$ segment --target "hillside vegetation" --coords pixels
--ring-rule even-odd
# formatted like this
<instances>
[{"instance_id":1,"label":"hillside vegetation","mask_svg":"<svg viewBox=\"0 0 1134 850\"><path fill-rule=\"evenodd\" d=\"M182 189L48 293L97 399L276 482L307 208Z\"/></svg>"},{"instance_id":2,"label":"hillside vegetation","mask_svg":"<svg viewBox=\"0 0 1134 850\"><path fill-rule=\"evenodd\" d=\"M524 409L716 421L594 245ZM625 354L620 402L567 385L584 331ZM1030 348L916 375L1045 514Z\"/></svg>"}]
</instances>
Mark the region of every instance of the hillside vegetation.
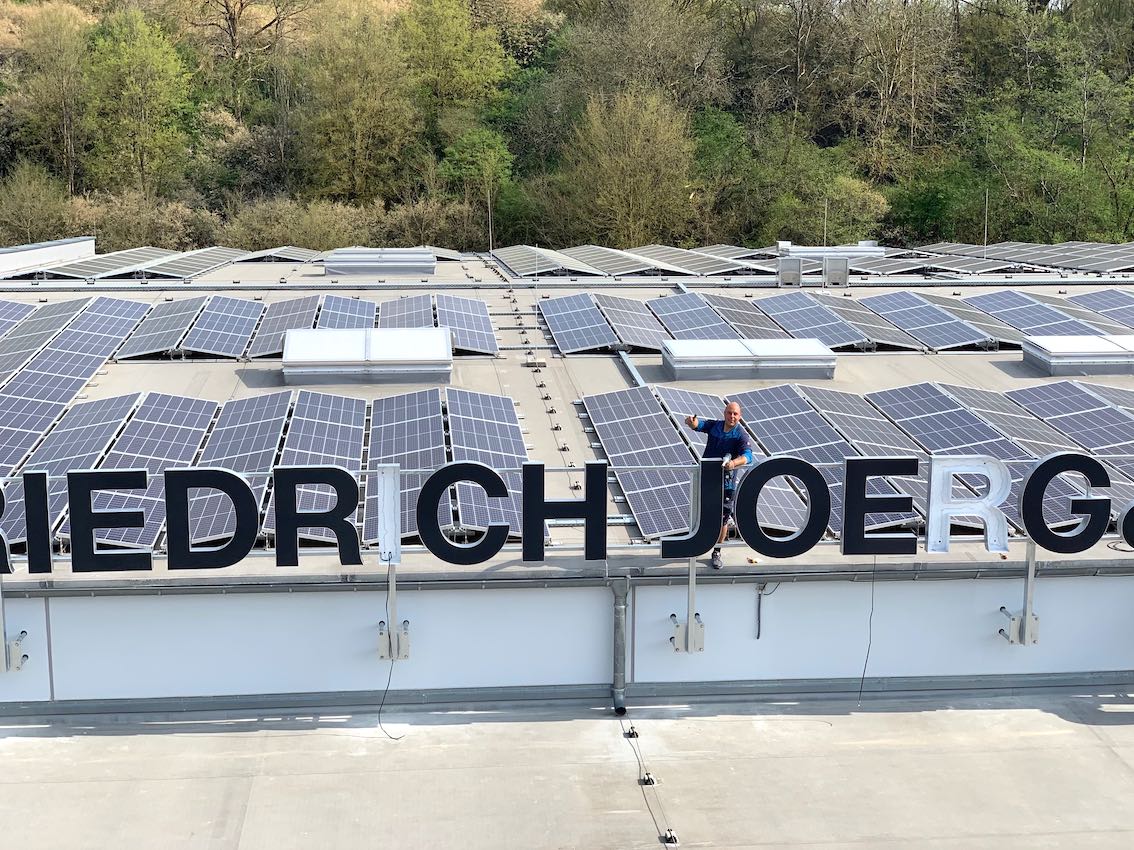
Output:
<instances>
[{"instance_id":1,"label":"hillside vegetation","mask_svg":"<svg viewBox=\"0 0 1134 850\"><path fill-rule=\"evenodd\" d=\"M350 244L433 244L471 250L518 242L557 246L589 242L611 245L843 241L871 237L895 244L985 238L1027 241L1134 240L1134 2L1123 0L551 0L177 0L0 2L0 245L94 232L102 252L145 243L179 249L220 243L250 249L289 244L319 249Z\"/></svg>"}]
</instances>

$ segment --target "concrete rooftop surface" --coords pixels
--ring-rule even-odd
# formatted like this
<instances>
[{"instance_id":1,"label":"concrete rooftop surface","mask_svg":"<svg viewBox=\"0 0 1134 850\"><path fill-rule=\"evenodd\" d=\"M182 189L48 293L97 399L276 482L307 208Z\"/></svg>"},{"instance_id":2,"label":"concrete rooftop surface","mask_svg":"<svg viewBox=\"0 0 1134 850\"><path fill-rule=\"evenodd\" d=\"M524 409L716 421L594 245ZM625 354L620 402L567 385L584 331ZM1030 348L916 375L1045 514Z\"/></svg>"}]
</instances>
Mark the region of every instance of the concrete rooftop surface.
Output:
<instances>
[{"instance_id":1,"label":"concrete rooftop surface","mask_svg":"<svg viewBox=\"0 0 1134 850\"><path fill-rule=\"evenodd\" d=\"M845 850L875 848L1091 848L1134 847L1134 696L1066 690L1007 696L966 696L682 704L634 707L621 719L604 706L545 704L491 708L385 708L381 729L372 707L364 710L17 718L0 721L0 846L30 850L41 848L272 848L654 848L671 829L683 847ZM652 787L639 782L647 770L658 782Z\"/></svg>"}]
</instances>

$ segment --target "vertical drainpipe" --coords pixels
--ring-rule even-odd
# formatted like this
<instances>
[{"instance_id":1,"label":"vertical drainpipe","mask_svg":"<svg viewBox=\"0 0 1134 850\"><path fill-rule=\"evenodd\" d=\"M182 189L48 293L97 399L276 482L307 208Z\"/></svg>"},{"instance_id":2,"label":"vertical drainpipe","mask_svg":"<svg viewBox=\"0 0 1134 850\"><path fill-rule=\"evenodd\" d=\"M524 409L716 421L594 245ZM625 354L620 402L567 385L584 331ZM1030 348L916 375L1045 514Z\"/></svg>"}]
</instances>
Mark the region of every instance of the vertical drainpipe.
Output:
<instances>
[{"instance_id":1,"label":"vertical drainpipe","mask_svg":"<svg viewBox=\"0 0 1134 850\"><path fill-rule=\"evenodd\" d=\"M629 576L612 581L611 589L614 595L613 668L612 698L615 714L622 717L626 712L625 698L626 678L626 643L627 605L629 586Z\"/></svg>"}]
</instances>

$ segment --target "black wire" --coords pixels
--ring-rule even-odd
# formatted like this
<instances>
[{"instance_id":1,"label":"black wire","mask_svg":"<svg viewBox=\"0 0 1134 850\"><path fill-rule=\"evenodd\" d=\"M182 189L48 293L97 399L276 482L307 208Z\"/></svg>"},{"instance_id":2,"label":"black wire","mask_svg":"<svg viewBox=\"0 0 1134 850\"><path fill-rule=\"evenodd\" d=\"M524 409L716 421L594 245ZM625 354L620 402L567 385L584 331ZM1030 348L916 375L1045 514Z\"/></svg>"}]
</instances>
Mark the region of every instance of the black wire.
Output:
<instances>
[{"instance_id":1,"label":"black wire","mask_svg":"<svg viewBox=\"0 0 1134 850\"><path fill-rule=\"evenodd\" d=\"M875 605L875 586L877 563L876 558L872 567L871 580L870 607L868 621L868 639L860 681L857 700L860 707L861 704L867 669L870 657L872 645L872 624Z\"/></svg>"},{"instance_id":2,"label":"black wire","mask_svg":"<svg viewBox=\"0 0 1134 850\"><path fill-rule=\"evenodd\" d=\"M637 739L628 736L624 718L620 716L619 721L622 731L623 738L627 741L635 755L638 765L639 772L638 777L640 790L649 814L659 837L665 835L667 827L663 827L659 822L659 817L654 811L647 793L647 788L653 788L659 811L662 824L667 824L668 820L658 792L656 785L647 785L642 781L648 773Z\"/></svg>"},{"instance_id":3,"label":"black wire","mask_svg":"<svg viewBox=\"0 0 1134 850\"><path fill-rule=\"evenodd\" d=\"M377 714L377 722L380 729L390 740L398 741L405 737L404 735L398 736L391 735L385 728L382 722L382 713L391 684L395 661L394 652L391 652L387 682L383 691ZM393 562L387 562L387 587L385 601L385 608L387 627L392 638L394 625L390 622L389 607L390 570ZM393 643L391 639L391 649Z\"/></svg>"}]
</instances>

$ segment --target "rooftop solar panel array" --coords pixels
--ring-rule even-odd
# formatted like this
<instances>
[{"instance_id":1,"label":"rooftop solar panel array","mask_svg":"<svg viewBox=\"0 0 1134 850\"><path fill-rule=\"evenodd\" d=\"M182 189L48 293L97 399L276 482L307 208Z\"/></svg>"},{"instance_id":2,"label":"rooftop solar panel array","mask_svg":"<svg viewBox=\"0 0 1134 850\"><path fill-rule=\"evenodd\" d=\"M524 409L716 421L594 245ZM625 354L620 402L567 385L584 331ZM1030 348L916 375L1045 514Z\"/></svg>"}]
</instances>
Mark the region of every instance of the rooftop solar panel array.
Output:
<instances>
[{"instance_id":1,"label":"rooftop solar panel array","mask_svg":"<svg viewBox=\"0 0 1134 850\"><path fill-rule=\"evenodd\" d=\"M495 259L502 263L517 276L524 277L548 274L561 273L564 269L560 263L529 246L520 245L494 249L491 254Z\"/></svg>"},{"instance_id":2,"label":"rooftop solar panel array","mask_svg":"<svg viewBox=\"0 0 1134 850\"><path fill-rule=\"evenodd\" d=\"M645 303L675 339L739 339L739 334L714 311L700 294L692 292L686 292L681 294L652 299Z\"/></svg>"},{"instance_id":3,"label":"rooftop solar panel array","mask_svg":"<svg viewBox=\"0 0 1134 850\"><path fill-rule=\"evenodd\" d=\"M977 257L961 257L943 258L939 257L925 258L924 263L925 267L932 270L954 272L964 274L987 274L1011 268L1012 263L994 259L988 259Z\"/></svg>"},{"instance_id":4,"label":"rooftop solar panel array","mask_svg":"<svg viewBox=\"0 0 1134 850\"><path fill-rule=\"evenodd\" d=\"M660 351L665 340L670 338L669 333L642 301L601 293L593 295L594 300L621 341L628 345L653 350Z\"/></svg>"},{"instance_id":5,"label":"rooftop solar panel array","mask_svg":"<svg viewBox=\"0 0 1134 850\"><path fill-rule=\"evenodd\" d=\"M102 456L140 398L140 393L128 395L77 404L67 411L56 426L29 456L23 468L28 471L42 471L48 474L48 500L50 523L54 527L67 508L67 471L93 468ZM24 542L27 538L22 479L9 480L4 486L5 509L0 520L0 528L10 544Z\"/></svg>"},{"instance_id":6,"label":"rooftop solar panel array","mask_svg":"<svg viewBox=\"0 0 1134 850\"><path fill-rule=\"evenodd\" d=\"M32 313L36 310L32 305L8 301L0 301L0 337L4 336Z\"/></svg>"},{"instance_id":7,"label":"rooftop solar panel array","mask_svg":"<svg viewBox=\"0 0 1134 850\"><path fill-rule=\"evenodd\" d=\"M596 305L589 292L538 301L538 306L561 353L567 353L612 347L619 343L618 337Z\"/></svg>"},{"instance_id":8,"label":"rooftop solar panel array","mask_svg":"<svg viewBox=\"0 0 1134 850\"><path fill-rule=\"evenodd\" d=\"M494 332L486 303L482 300L465 298L439 292L436 296L437 321L439 327L448 327L451 331L453 348L480 353L495 354L499 352L499 345Z\"/></svg>"},{"instance_id":9,"label":"rooftop solar panel array","mask_svg":"<svg viewBox=\"0 0 1134 850\"><path fill-rule=\"evenodd\" d=\"M702 457L707 443L707 434L690 429L684 422L686 416L695 415L702 420L720 419L724 406L724 400L717 396L657 385L654 390L679 431L688 439L698 457ZM805 526L808 515L807 506L797 492L784 479L773 479L763 487L757 505L757 519L761 527L791 532ZM755 460L766 456L754 442L753 453ZM742 467L738 477L742 477L745 471Z\"/></svg>"},{"instance_id":10,"label":"rooftop solar panel array","mask_svg":"<svg viewBox=\"0 0 1134 850\"><path fill-rule=\"evenodd\" d=\"M141 247L99 255L73 262L48 267L33 273L21 273L19 277L70 278L84 280L118 276L148 265L176 256L179 252L150 247Z\"/></svg>"},{"instance_id":11,"label":"rooftop solar panel array","mask_svg":"<svg viewBox=\"0 0 1134 850\"><path fill-rule=\"evenodd\" d=\"M446 389L446 408L454 461L478 461L498 471L508 487L509 495L503 499L489 498L479 486L467 483L457 484L457 506L460 525L468 529L485 529L489 524L508 523L512 535L519 536L522 528L521 466L529 458L512 398L451 388Z\"/></svg>"},{"instance_id":12,"label":"rooftop solar panel array","mask_svg":"<svg viewBox=\"0 0 1134 850\"><path fill-rule=\"evenodd\" d=\"M690 491L693 472L693 457L689 448L651 391L643 386L630 389L585 396L582 401L642 535L648 539L689 529ZM629 469L625 467L678 466L689 465L688 473L678 469Z\"/></svg>"},{"instance_id":13,"label":"rooftop solar panel array","mask_svg":"<svg viewBox=\"0 0 1134 850\"><path fill-rule=\"evenodd\" d=\"M711 255L735 260L748 259L759 257L776 257L777 251L776 247L762 248L749 248L741 246L719 244L696 248L697 253Z\"/></svg>"},{"instance_id":14,"label":"rooftop solar panel array","mask_svg":"<svg viewBox=\"0 0 1134 850\"><path fill-rule=\"evenodd\" d=\"M365 400L337 395L302 390L298 393L278 465L320 466L331 465L345 468L358 480L361 476L363 448L365 434L366 404ZM336 499L333 489L325 485L304 485L297 489L296 502L299 512L327 511L334 507ZM329 529L300 527L300 537L317 541L334 541L335 537ZM275 532L275 496L273 492L262 528L268 532Z\"/></svg>"},{"instance_id":15,"label":"rooftop solar panel array","mask_svg":"<svg viewBox=\"0 0 1134 850\"><path fill-rule=\"evenodd\" d=\"M989 346L995 341L984 332L961 320L917 294L903 290L862 298L861 303L919 341L927 347L936 351L968 346Z\"/></svg>"},{"instance_id":16,"label":"rooftop solar panel array","mask_svg":"<svg viewBox=\"0 0 1134 850\"><path fill-rule=\"evenodd\" d=\"M231 357L242 356L264 310L264 305L259 302L226 296L213 296L189 331L181 345L183 351Z\"/></svg>"},{"instance_id":17,"label":"rooftop solar panel array","mask_svg":"<svg viewBox=\"0 0 1134 850\"><path fill-rule=\"evenodd\" d=\"M843 470L846 457L859 457L859 452L832 427L800 394L791 384L729 395L729 399L740 404L746 425L768 455L791 455L817 465L828 485L831 497L831 513L827 525L836 534L841 533L844 497ZM878 528L909 523L917 518L912 514L869 514L866 527ZM870 495L891 496L898 491L883 479L871 478L866 486Z\"/></svg>"},{"instance_id":18,"label":"rooftop solar panel array","mask_svg":"<svg viewBox=\"0 0 1134 850\"><path fill-rule=\"evenodd\" d=\"M924 270L926 266L925 260L917 258L863 257L849 259L849 270L854 273L877 275L888 275L905 274Z\"/></svg>"},{"instance_id":19,"label":"rooftop solar panel array","mask_svg":"<svg viewBox=\"0 0 1134 850\"><path fill-rule=\"evenodd\" d=\"M1047 304L1041 303L1021 293L1009 289L997 292L975 295L964 298L965 302L1030 335L1098 335L1101 330Z\"/></svg>"},{"instance_id":20,"label":"rooftop solar panel array","mask_svg":"<svg viewBox=\"0 0 1134 850\"><path fill-rule=\"evenodd\" d=\"M416 535L418 531L416 512L419 493L428 473L412 470L435 470L446 463L445 429L440 389L433 389L381 398L373 402L368 457L368 471L373 472L379 464L397 463L403 471L400 475L400 505L402 537ZM377 542L381 507L378 490L368 480L366 486L363 540L368 543ZM445 496L437 507L440 528L453 526L453 511L450 499Z\"/></svg>"},{"instance_id":21,"label":"rooftop solar panel array","mask_svg":"<svg viewBox=\"0 0 1134 850\"><path fill-rule=\"evenodd\" d=\"M965 322L994 339L1000 344L1022 344L1026 334L978 309L967 304L958 298L953 298L932 293L918 293L919 297L932 304L941 308L959 320Z\"/></svg>"},{"instance_id":22,"label":"rooftop solar panel array","mask_svg":"<svg viewBox=\"0 0 1134 850\"><path fill-rule=\"evenodd\" d=\"M145 266L142 272L146 278L187 279L238 261L247 256L248 252L238 249L216 246L188 252L161 262Z\"/></svg>"},{"instance_id":23,"label":"rooftop solar panel array","mask_svg":"<svg viewBox=\"0 0 1134 850\"><path fill-rule=\"evenodd\" d=\"M709 254L704 254L668 246L653 244L630 249L628 253L653 261L663 263L679 271L692 275L711 275L728 273L743 269L744 265L736 261Z\"/></svg>"},{"instance_id":24,"label":"rooftop solar panel array","mask_svg":"<svg viewBox=\"0 0 1134 850\"><path fill-rule=\"evenodd\" d=\"M319 313L316 328L343 329L375 328L378 305L372 301L328 294L324 297L322 307Z\"/></svg>"},{"instance_id":25,"label":"rooftop solar panel array","mask_svg":"<svg viewBox=\"0 0 1134 850\"><path fill-rule=\"evenodd\" d=\"M146 469L150 476L146 490L98 491L91 497L94 510L141 510L145 517L143 527L99 529L95 538L97 542L134 547L152 547L157 541L166 522L166 508L164 500L164 470L191 466L218 406L215 402L159 393L150 393L127 424L99 465L100 469ZM65 523L60 533L69 535L69 523Z\"/></svg>"},{"instance_id":26,"label":"rooftop solar panel array","mask_svg":"<svg viewBox=\"0 0 1134 850\"><path fill-rule=\"evenodd\" d=\"M820 304L826 307L849 324L857 328L873 342L906 349L921 350L925 347L916 339L867 307L849 298L815 294L814 298Z\"/></svg>"},{"instance_id":27,"label":"rooftop solar panel array","mask_svg":"<svg viewBox=\"0 0 1134 850\"><path fill-rule=\"evenodd\" d=\"M1036 292L1028 292L1028 296L1038 302L1049 305L1070 316L1095 328L1106 334L1129 334L1130 328L1114 319L1100 314L1088 307L1068 299Z\"/></svg>"},{"instance_id":28,"label":"rooftop solar panel array","mask_svg":"<svg viewBox=\"0 0 1134 850\"><path fill-rule=\"evenodd\" d=\"M151 354L169 352L177 349L181 340L208 301L207 297L200 297L160 303L155 306L120 348L115 356L119 359L124 359Z\"/></svg>"},{"instance_id":29,"label":"rooftop solar panel array","mask_svg":"<svg viewBox=\"0 0 1134 850\"><path fill-rule=\"evenodd\" d=\"M248 357L282 354L286 332L291 329L308 329L313 327L319 306L319 295L313 295L269 304L248 348Z\"/></svg>"},{"instance_id":30,"label":"rooftop solar panel array","mask_svg":"<svg viewBox=\"0 0 1134 850\"><path fill-rule=\"evenodd\" d=\"M871 344L869 338L858 328L850 324L820 303L810 293L792 292L760 299L757 305L778 324L796 338L817 338L830 348L861 347Z\"/></svg>"},{"instance_id":31,"label":"rooftop solar panel array","mask_svg":"<svg viewBox=\"0 0 1134 850\"><path fill-rule=\"evenodd\" d=\"M415 295L384 301L379 304L378 328L426 328L435 327L432 295Z\"/></svg>"},{"instance_id":32,"label":"rooftop solar panel array","mask_svg":"<svg viewBox=\"0 0 1134 850\"><path fill-rule=\"evenodd\" d=\"M1100 291L1070 295L1067 300L1090 310L1112 321L1121 323L1127 328L1134 328L1134 295L1125 290L1115 289L1108 289Z\"/></svg>"},{"instance_id":33,"label":"rooftop solar panel array","mask_svg":"<svg viewBox=\"0 0 1134 850\"><path fill-rule=\"evenodd\" d=\"M244 476L261 505L275 461L291 401L291 391L274 393L226 402L204 447L197 465L223 467ZM235 518L230 501L222 494L212 490L190 495L189 512L190 538L195 544L230 538L235 528Z\"/></svg>"},{"instance_id":34,"label":"rooftop solar panel array","mask_svg":"<svg viewBox=\"0 0 1134 850\"><path fill-rule=\"evenodd\" d=\"M931 454L953 455L984 454L1006 462L1012 476L1012 488L1008 498L999 508L1017 529L1023 529L1018 507L1023 480L1036 458L1026 449L1005 436L937 386L924 383L911 386L867 394L868 399ZM1070 499L1082 495L1082 490L1063 479L1056 479L1048 489L1044 502L1044 515L1049 523L1062 525L1074 521L1069 511ZM987 483L977 476L965 476L964 482L978 493L987 491Z\"/></svg>"},{"instance_id":35,"label":"rooftop solar panel array","mask_svg":"<svg viewBox=\"0 0 1134 850\"><path fill-rule=\"evenodd\" d=\"M0 383L6 380L23 365L78 314L90 301L84 298L44 305L39 308L0 340Z\"/></svg>"},{"instance_id":36,"label":"rooftop solar panel array","mask_svg":"<svg viewBox=\"0 0 1134 850\"><path fill-rule=\"evenodd\" d=\"M712 294L703 294L704 300L739 333L742 339L774 339L791 338L789 334L773 322L757 305L746 299Z\"/></svg>"},{"instance_id":37,"label":"rooftop solar panel array","mask_svg":"<svg viewBox=\"0 0 1134 850\"><path fill-rule=\"evenodd\" d=\"M583 245L564 249L561 253L587 265L609 276L615 276L639 274L653 270L655 267L646 259L613 249L594 245Z\"/></svg>"}]
</instances>

